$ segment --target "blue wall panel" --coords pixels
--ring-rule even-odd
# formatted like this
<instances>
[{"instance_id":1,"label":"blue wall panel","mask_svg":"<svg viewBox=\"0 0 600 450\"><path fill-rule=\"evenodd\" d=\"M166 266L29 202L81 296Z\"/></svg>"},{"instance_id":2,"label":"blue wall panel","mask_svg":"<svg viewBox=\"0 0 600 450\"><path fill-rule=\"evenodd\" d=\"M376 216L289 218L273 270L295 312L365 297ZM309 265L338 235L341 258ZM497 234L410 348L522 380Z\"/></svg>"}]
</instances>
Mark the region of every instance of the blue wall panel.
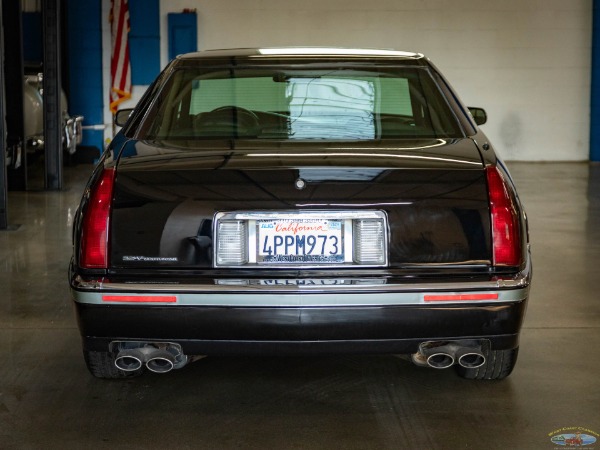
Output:
<instances>
[{"instance_id":1,"label":"blue wall panel","mask_svg":"<svg viewBox=\"0 0 600 450\"><path fill-rule=\"evenodd\" d=\"M196 13L168 13L168 26L169 40L168 44L169 52L169 60L174 59L177 55L197 51L197 17Z\"/></svg>"},{"instance_id":2,"label":"blue wall panel","mask_svg":"<svg viewBox=\"0 0 600 450\"><path fill-rule=\"evenodd\" d=\"M159 0L129 0L130 24L130 29L129 38L132 85L146 85L151 84L160 72L160 33L159 10Z\"/></svg>"},{"instance_id":3,"label":"blue wall panel","mask_svg":"<svg viewBox=\"0 0 600 450\"><path fill-rule=\"evenodd\" d=\"M66 12L67 16L69 72L70 84L69 113L84 116L84 125L99 125L104 123L104 108L108 101L108 92L103 91L102 42L102 22L109 17L102 17L102 0L67 0ZM132 71L132 85L146 85L151 83L160 71L160 45L159 0L129 0L130 14L130 55ZM102 130L84 130L82 145L96 147L101 151L104 146L104 138Z\"/></svg>"},{"instance_id":4,"label":"blue wall panel","mask_svg":"<svg viewBox=\"0 0 600 450\"><path fill-rule=\"evenodd\" d=\"M66 12L67 16L67 50L69 61L69 77L70 83L69 112L73 115L84 115L84 125L97 125L103 123L104 96L102 78L102 27L101 0L67 0ZM103 148L103 131L84 130L83 135L82 145L97 147L100 152Z\"/></svg>"}]
</instances>

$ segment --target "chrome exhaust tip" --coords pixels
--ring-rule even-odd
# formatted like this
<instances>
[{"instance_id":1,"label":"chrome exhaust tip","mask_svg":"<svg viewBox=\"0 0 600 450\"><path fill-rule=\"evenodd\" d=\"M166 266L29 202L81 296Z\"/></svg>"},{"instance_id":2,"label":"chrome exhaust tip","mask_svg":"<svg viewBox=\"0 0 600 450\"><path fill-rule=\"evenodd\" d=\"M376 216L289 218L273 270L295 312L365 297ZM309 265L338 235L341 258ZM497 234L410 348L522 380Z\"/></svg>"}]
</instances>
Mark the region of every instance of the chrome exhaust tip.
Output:
<instances>
[{"instance_id":1,"label":"chrome exhaust tip","mask_svg":"<svg viewBox=\"0 0 600 450\"><path fill-rule=\"evenodd\" d=\"M412 360L416 365L429 367L437 369L445 369L450 367L455 364L455 359L454 354L455 350L451 343L441 341L443 342L424 342L420 344L418 352L412 355Z\"/></svg>"},{"instance_id":2,"label":"chrome exhaust tip","mask_svg":"<svg viewBox=\"0 0 600 450\"><path fill-rule=\"evenodd\" d=\"M165 342L123 341L112 341L109 348L116 356L114 362L115 366L122 371L130 372L142 369L144 366L149 370L156 373L167 373L174 369L179 369L185 366L191 359L183 353L180 345L175 343Z\"/></svg>"},{"instance_id":3,"label":"chrome exhaust tip","mask_svg":"<svg viewBox=\"0 0 600 450\"><path fill-rule=\"evenodd\" d=\"M451 353L437 351L437 352L433 353L428 356L426 360L428 365L433 368L438 369L445 369L450 367L455 364L455 360Z\"/></svg>"},{"instance_id":4,"label":"chrome exhaust tip","mask_svg":"<svg viewBox=\"0 0 600 450\"><path fill-rule=\"evenodd\" d=\"M143 352L138 349L132 349L119 352L116 357L114 363L117 368L123 371L128 372L139 370L142 366L145 360L145 356Z\"/></svg>"},{"instance_id":5,"label":"chrome exhaust tip","mask_svg":"<svg viewBox=\"0 0 600 450\"><path fill-rule=\"evenodd\" d=\"M425 366L437 369L446 369L457 363L464 368L477 368L482 366L486 363L486 359L482 349L483 345L482 341L466 340L460 340L456 341L429 341L423 342L419 345L418 352L411 355L412 362L417 365L421 366Z\"/></svg>"},{"instance_id":6,"label":"chrome exhaust tip","mask_svg":"<svg viewBox=\"0 0 600 450\"><path fill-rule=\"evenodd\" d=\"M486 359L482 352L480 348L475 348L463 347L458 350L456 354L458 360L458 364L463 367L472 369L480 367L484 365L486 361Z\"/></svg>"},{"instance_id":7,"label":"chrome exhaust tip","mask_svg":"<svg viewBox=\"0 0 600 450\"><path fill-rule=\"evenodd\" d=\"M151 353L149 358L146 363L146 367L151 371L155 373L166 373L171 371L175 366L175 359L173 355L169 352L165 350L156 350Z\"/></svg>"}]
</instances>

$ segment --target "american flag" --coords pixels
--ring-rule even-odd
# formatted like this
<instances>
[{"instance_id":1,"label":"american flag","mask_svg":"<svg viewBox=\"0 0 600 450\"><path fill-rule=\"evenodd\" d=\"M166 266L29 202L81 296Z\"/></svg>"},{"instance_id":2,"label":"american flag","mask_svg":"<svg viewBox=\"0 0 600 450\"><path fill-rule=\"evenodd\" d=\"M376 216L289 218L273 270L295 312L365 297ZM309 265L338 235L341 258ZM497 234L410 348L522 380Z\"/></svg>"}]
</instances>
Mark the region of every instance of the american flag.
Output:
<instances>
[{"instance_id":1,"label":"american flag","mask_svg":"<svg viewBox=\"0 0 600 450\"><path fill-rule=\"evenodd\" d=\"M130 26L129 17L128 0L111 0L111 6L110 17L112 41L111 70L111 86L109 96L111 113L116 113L119 104L125 100L131 97L131 72L128 36Z\"/></svg>"}]
</instances>

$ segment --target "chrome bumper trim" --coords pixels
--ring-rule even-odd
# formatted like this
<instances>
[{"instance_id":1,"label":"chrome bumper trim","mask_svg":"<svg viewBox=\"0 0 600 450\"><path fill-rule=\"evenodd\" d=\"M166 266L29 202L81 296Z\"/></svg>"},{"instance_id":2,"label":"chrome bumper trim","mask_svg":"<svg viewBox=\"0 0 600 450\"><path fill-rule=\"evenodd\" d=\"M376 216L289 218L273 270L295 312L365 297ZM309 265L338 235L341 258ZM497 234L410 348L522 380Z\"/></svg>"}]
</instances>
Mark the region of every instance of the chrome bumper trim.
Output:
<instances>
[{"instance_id":1,"label":"chrome bumper trim","mask_svg":"<svg viewBox=\"0 0 600 450\"><path fill-rule=\"evenodd\" d=\"M71 283L71 287L76 290L121 292L179 292L184 293L189 292L213 294L224 293L279 293L283 294L308 293L338 294L343 293L375 293L420 292L485 291L519 289L528 287L531 280L531 271L527 269L510 278L487 281L468 282L434 283L423 282L417 283L394 283L386 284L384 279L348 277L330 278L318 278L323 284L293 284L259 283L263 281L276 281L276 278L259 280L253 279L222 279L214 284L196 284L132 282L113 282L102 279L84 279L80 276L75 276ZM340 281L328 285L327 281Z\"/></svg>"},{"instance_id":2,"label":"chrome bumper trim","mask_svg":"<svg viewBox=\"0 0 600 450\"><path fill-rule=\"evenodd\" d=\"M464 292L515 289L527 287L529 284L525 279L488 281L484 282L436 283L379 284L333 284L303 285L287 284L283 285L271 284L255 284L250 282L253 280L232 279L223 284L206 285L173 283L169 284L137 283L116 283L99 280L84 280L77 276L72 285L75 290L118 292L135 292L142 291L148 293L170 292L181 293L191 292L211 294L228 293L244 294L249 293L278 293L282 294L307 293L322 293L326 294L359 293L424 292L444 292L459 291Z\"/></svg>"},{"instance_id":3,"label":"chrome bumper trim","mask_svg":"<svg viewBox=\"0 0 600 450\"><path fill-rule=\"evenodd\" d=\"M526 300L529 294L530 272L524 271L514 278L479 282L432 283L382 284L363 284L306 285L288 284L282 285L250 284L250 280L226 280L229 284L193 284L117 283L100 280L85 280L78 276L74 277L71 283L71 291L75 301L88 304L123 304L123 302L113 302L102 297L107 294L117 295L146 296L158 295L168 293L171 297L170 302L126 302L124 304L182 306L261 306L284 307L413 305L437 306L442 305L485 304L486 305ZM462 300L437 302L425 301L425 295L456 295L497 294L497 299L489 300ZM366 280L347 279L354 282ZM249 284L230 284L245 282Z\"/></svg>"}]
</instances>

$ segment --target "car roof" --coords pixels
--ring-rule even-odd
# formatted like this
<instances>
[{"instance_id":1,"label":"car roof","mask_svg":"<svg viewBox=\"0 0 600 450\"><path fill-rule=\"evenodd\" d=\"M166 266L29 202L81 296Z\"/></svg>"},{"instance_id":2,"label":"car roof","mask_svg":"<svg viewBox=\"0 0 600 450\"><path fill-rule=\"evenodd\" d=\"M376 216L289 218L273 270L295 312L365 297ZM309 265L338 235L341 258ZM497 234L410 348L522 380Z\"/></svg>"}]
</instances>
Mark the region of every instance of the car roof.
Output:
<instances>
[{"instance_id":1,"label":"car roof","mask_svg":"<svg viewBox=\"0 0 600 450\"><path fill-rule=\"evenodd\" d=\"M331 47L267 47L262 48L216 49L179 55L176 59L182 62L187 62L203 60L234 59L240 61L252 61L256 62L275 59L280 60L296 60L300 59L319 60L361 60L395 62L423 64L426 59L422 53L400 51L389 49L366 49Z\"/></svg>"}]
</instances>

